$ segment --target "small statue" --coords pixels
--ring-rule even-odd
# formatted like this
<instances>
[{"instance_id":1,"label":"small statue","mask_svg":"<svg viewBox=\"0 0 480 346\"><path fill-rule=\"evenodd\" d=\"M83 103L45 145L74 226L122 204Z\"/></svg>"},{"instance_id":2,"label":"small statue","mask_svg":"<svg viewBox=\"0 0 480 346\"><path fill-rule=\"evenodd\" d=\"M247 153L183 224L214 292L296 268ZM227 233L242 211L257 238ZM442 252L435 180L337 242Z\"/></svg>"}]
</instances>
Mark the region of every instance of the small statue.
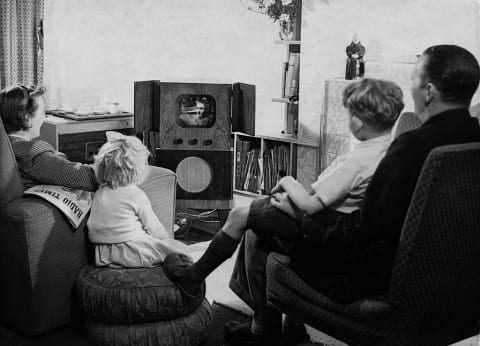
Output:
<instances>
[{"instance_id":1,"label":"small statue","mask_svg":"<svg viewBox=\"0 0 480 346\"><path fill-rule=\"evenodd\" d=\"M345 79L349 80L356 79L360 78L364 76L364 62L363 58L365 54L366 50L359 40L358 34L354 34L352 41L346 48L347 59L346 64L346 70Z\"/></svg>"}]
</instances>

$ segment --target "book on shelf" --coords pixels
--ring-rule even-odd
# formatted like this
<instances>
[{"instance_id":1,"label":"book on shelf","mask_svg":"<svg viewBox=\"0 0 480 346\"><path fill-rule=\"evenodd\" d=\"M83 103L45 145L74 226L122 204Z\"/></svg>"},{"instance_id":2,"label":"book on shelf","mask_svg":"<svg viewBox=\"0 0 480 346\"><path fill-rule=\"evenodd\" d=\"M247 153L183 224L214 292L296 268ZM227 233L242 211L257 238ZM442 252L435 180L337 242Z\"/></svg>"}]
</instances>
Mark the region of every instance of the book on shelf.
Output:
<instances>
[{"instance_id":1,"label":"book on shelf","mask_svg":"<svg viewBox=\"0 0 480 346\"><path fill-rule=\"evenodd\" d=\"M287 111L286 118L286 127L285 132L288 134L292 134L296 135L298 132L298 104L291 103L287 105L286 113Z\"/></svg>"},{"instance_id":2,"label":"book on shelf","mask_svg":"<svg viewBox=\"0 0 480 346\"><path fill-rule=\"evenodd\" d=\"M299 89L299 81L300 61L300 53L293 53L291 54L295 54L294 64L292 76L291 86L290 95L293 96L298 95Z\"/></svg>"},{"instance_id":3,"label":"book on shelf","mask_svg":"<svg viewBox=\"0 0 480 346\"><path fill-rule=\"evenodd\" d=\"M246 165L244 169L245 173L245 178L243 188L243 190L256 193L258 189L259 177L259 167L258 161L260 150L259 148L255 148L247 151L247 160Z\"/></svg>"},{"instance_id":4,"label":"book on shelf","mask_svg":"<svg viewBox=\"0 0 480 346\"><path fill-rule=\"evenodd\" d=\"M287 73L289 64L288 60L287 62L284 62L282 67L282 77L281 94L281 98L285 98L286 79L287 75Z\"/></svg>"},{"instance_id":5,"label":"book on shelf","mask_svg":"<svg viewBox=\"0 0 480 346\"><path fill-rule=\"evenodd\" d=\"M270 194L271 190L274 188L278 181L282 176L289 175L291 174L290 163L290 147L287 145L277 145L264 151L263 156L263 190L262 188L264 194Z\"/></svg>"},{"instance_id":6,"label":"book on shelf","mask_svg":"<svg viewBox=\"0 0 480 346\"><path fill-rule=\"evenodd\" d=\"M250 149L252 143L251 141L237 140L235 158L236 162L235 171L235 189L242 190L243 188L245 176L245 171L244 167L246 166L247 157L247 153Z\"/></svg>"},{"instance_id":7,"label":"book on shelf","mask_svg":"<svg viewBox=\"0 0 480 346\"><path fill-rule=\"evenodd\" d=\"M264 181L263 190L264 194L270 194L271 191L275 185L274 186L275 181L271 177L274 176L273 161L272 152L273 154L273 149L267 149L263 154L263 163L264 169L263 167L264 175L263 179Z\"/></svg>"},{"instance_id":8,"label":"book on shelf","mask_svg":"<svg viewBox=\"0 0 480 346\"><path fill-rule=\"evenodd\" d=\"M257 186L257 192L261 192L263 189L264 181L263 183L264 177L264 168L263 159L259 154L258 163L258 168L257 183L256 188Z\"/></svg>"},{"instance_id":9,"label":"book on shelf","mask_svg":"<svg viewBox=\"0 0 480 346\"><path fill-rule=\"evenodd\" d=\"M290 52L289 55L287 72L286 73L285 80L284 97L288 98L294 96L298 94L299 71L300 65L300 53L296 53Z\"/></svg>"}]
</instances>

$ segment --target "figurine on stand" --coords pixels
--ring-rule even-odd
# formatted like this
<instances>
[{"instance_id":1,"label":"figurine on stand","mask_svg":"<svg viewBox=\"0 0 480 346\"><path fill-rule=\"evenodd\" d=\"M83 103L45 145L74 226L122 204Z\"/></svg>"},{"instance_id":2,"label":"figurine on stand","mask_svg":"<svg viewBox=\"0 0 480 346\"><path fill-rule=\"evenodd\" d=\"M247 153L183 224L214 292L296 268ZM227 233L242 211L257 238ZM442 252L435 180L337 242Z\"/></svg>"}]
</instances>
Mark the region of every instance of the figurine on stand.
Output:
<instances>
[{"instance_id":1,"label":"figurine on stand","mask_svg":"<svg viewBox=\"0 0 480 346\"><path fill-rule=\"evenodd\" d=\"M365 75L364 74L365 70L363 57L364 57L366 50L359 40L358 34L355 34L352 39L352 41L346 48L347 59L346 66L346 70L345 79L350 80L361 78Z\"/></svg>"}]
</instances>

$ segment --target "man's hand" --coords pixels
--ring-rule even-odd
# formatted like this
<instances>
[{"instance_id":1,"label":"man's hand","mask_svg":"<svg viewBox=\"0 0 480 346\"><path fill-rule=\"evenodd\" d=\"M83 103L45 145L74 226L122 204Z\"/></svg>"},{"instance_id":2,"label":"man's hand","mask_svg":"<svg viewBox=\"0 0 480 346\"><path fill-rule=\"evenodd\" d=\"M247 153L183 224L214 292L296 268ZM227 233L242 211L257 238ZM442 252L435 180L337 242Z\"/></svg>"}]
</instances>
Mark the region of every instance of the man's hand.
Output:
<instances>
[{"instance_id":1,"label":"man's hand","mask_svg":"<svg viewBox=\"0 0 480 346\"><path fill-rule=\"evenodd\" d=\"M278 192L274 193L270 200L271 204L276 208L287 214L293 218L296 218L296 215L295 210L286 192Z\"/></svg>"}]
</instances>

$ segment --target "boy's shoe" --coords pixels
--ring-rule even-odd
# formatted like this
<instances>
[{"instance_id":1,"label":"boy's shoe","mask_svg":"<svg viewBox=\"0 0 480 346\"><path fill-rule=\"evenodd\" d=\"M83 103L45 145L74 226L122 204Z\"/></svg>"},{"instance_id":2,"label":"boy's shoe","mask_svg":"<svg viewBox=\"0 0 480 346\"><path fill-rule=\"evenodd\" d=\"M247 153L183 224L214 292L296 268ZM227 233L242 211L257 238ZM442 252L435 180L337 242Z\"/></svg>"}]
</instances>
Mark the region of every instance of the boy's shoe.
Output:
<instances>
[{"instance_id":1,"label":"boy's shoe","mask_svg":"<svg viewBox=\"0 0 480 346\"><path fill-rule=\"evenodd\" d=\"M223 334L225 339L229 345L234 346L278 346L280 339L280 335L273 336L267 335L259 335L251 333L251 322L240 323L236 321L230 321L225 325Z\"/></svg>"}]
</instances>

